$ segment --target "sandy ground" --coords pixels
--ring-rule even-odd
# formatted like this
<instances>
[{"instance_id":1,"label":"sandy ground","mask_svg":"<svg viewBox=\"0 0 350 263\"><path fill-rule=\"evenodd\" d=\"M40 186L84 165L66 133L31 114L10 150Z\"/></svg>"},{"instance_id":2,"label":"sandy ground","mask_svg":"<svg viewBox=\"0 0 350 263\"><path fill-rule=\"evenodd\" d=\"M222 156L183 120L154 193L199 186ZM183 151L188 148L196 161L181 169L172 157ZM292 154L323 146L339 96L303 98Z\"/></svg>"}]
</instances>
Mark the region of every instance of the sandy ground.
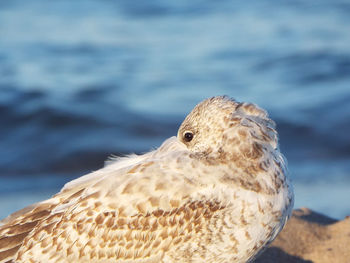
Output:
<instances>
[{"instance_id":1,"label":"sandy ground","mask_svg":"<svg viewBox=\"0 0 350 263\"><path fill-rule=\"evenodd\" d=\"M328 263L332 262L337 263L350 263L350 216L341 221L338 221L305 208L302 209L294 210L292 218L288 222L286 226L276 239L270 246L254 263L274 263L278 262L289 263Z\"/></svg>"}]
</instances>

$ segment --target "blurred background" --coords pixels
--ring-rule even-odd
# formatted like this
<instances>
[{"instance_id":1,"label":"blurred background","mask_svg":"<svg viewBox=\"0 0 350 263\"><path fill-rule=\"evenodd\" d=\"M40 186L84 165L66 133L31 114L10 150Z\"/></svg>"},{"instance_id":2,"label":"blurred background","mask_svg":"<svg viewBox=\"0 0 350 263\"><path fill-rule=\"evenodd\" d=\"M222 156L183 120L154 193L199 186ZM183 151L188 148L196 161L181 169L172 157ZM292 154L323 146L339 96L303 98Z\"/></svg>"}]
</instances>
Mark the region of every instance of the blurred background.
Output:
<instances>
[{"instance_id":1,"label":"blurred background","mask_svg":"<svg viewBox=\"0 0 350 263\"><path fill-rule=\"evenodd\" d=\"M245 1L179 0L175 1L145 0L73 0L48 1L44 0L0 0L0 218L31 203L47 198L58 191L67 181L102 167L105 159L111 154L142 153L160 145L165 139L176 134L178 127L188 112L202 99L216 95L226 94L240 101L254 102L266 109L277 123L282 151L287 157L296 195L295 208L305 206L338 219L350 214L349 198L350 194L350 2L346 0L257 0Z\"/></svg>"}]
</instances>

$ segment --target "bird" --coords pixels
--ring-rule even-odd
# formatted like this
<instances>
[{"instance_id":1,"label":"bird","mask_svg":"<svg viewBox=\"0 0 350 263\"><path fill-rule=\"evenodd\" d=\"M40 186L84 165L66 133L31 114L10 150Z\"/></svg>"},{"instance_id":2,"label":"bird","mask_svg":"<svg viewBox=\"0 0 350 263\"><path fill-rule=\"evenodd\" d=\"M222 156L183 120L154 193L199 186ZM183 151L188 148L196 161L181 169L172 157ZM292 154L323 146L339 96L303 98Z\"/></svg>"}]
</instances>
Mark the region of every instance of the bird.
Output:
<instances>
[{"instance_id":1,"label":"bird","mask_svg":"<svg viewBox=\"0 0 350 263\"><path fill-rule=\"evenodd\" d=\"M177 135L165 140L160 147L142 155L133 154L109 159L104 167L67 183L58 193L48 199L29 206L3 219L0 224L0 263L45 262L115 262L126 263L161 262L165 263L178 262L251 262L269 245L283 228L291 214L294 201L293 189L289 178L286 160L279 150L278 136L275 123L269 117L266 111L252 103L240 102L227 96L215 96L207 99L198 104L183 121L178 130Z\"/></svg>"}]
</instances>

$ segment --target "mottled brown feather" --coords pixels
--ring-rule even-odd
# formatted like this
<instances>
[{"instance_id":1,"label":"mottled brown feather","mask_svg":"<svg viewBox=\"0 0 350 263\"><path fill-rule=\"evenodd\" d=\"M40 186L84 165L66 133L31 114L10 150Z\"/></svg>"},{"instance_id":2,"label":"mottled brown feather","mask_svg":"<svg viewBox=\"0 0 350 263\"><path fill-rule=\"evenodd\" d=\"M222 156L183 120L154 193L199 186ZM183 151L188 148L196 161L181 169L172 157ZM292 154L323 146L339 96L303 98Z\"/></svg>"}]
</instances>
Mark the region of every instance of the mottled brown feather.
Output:
<instances>
[{"instance_id":1,"label":"mottled brown feather","mask_svg":"<svg viewBox=\"0 0 350 263\"><path fill-rule=\"evenodd\" d=\"M0 262L8 263L12 262L13 255L15 255L19 249L21 245L18 245L18 246L0 253Z\"/></svg>"},{"instance_id":2,"label":"mottled brown feather","mask_svg":"<svg viewBox=\"0 0 350 263\"><path fill-rule=\"evenodd\" d=\"M0 226L0 263L6 262L14 257L21 246L26 236L34 229L38 222L46 217L51 212L46 210L47 206L46 204L42 206L42 212L40 209L40 205L32 205L21 210L11 215L7 218L3 220L5 224Z\"/></svg>"},{"instance_id":3,"label":"mottled brown feather","mask_svg":"<svg viewBox=\"0 0 350 263\"><path fill-rule=\"evenodd\" d=\"M35 230L38 223L46 220L50 215L52 211L57 205L54 201L50 202L50 199L44 202L33 204L18 211L17 211L1 221L0 230L0 263L11 262L15 256L22 245L24 240L31 232ZM62 194L63 197L59 198L67 203L71 200L75 198L79 198L79 196L82 192L82 189L74 189L75 191L66 197L67 193ZM45 230L53 226L52 224L48 224L48 225L41 228ZM54 196L60 196L60 192Z\"/></svg>"}]
</instances>

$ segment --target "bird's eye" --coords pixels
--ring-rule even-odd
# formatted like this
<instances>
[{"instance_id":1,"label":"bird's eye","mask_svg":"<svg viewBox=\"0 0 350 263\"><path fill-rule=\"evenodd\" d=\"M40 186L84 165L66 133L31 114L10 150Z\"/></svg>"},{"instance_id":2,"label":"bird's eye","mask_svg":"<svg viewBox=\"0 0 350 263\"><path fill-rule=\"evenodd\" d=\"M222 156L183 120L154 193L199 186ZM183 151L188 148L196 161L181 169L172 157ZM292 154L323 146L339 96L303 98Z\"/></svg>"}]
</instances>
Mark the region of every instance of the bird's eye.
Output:
<instances>
[{"instance_id":1,"label":"bird's eye","mask_svg":"<svg viewBox=\"0 0 350 263\"><path fill-rule=\"evenodd\" d=\"M189 131L187 131L185 132L183 137L186 142L190 142L193 138L193 133Z\"/></svg>"}]
</instances>

